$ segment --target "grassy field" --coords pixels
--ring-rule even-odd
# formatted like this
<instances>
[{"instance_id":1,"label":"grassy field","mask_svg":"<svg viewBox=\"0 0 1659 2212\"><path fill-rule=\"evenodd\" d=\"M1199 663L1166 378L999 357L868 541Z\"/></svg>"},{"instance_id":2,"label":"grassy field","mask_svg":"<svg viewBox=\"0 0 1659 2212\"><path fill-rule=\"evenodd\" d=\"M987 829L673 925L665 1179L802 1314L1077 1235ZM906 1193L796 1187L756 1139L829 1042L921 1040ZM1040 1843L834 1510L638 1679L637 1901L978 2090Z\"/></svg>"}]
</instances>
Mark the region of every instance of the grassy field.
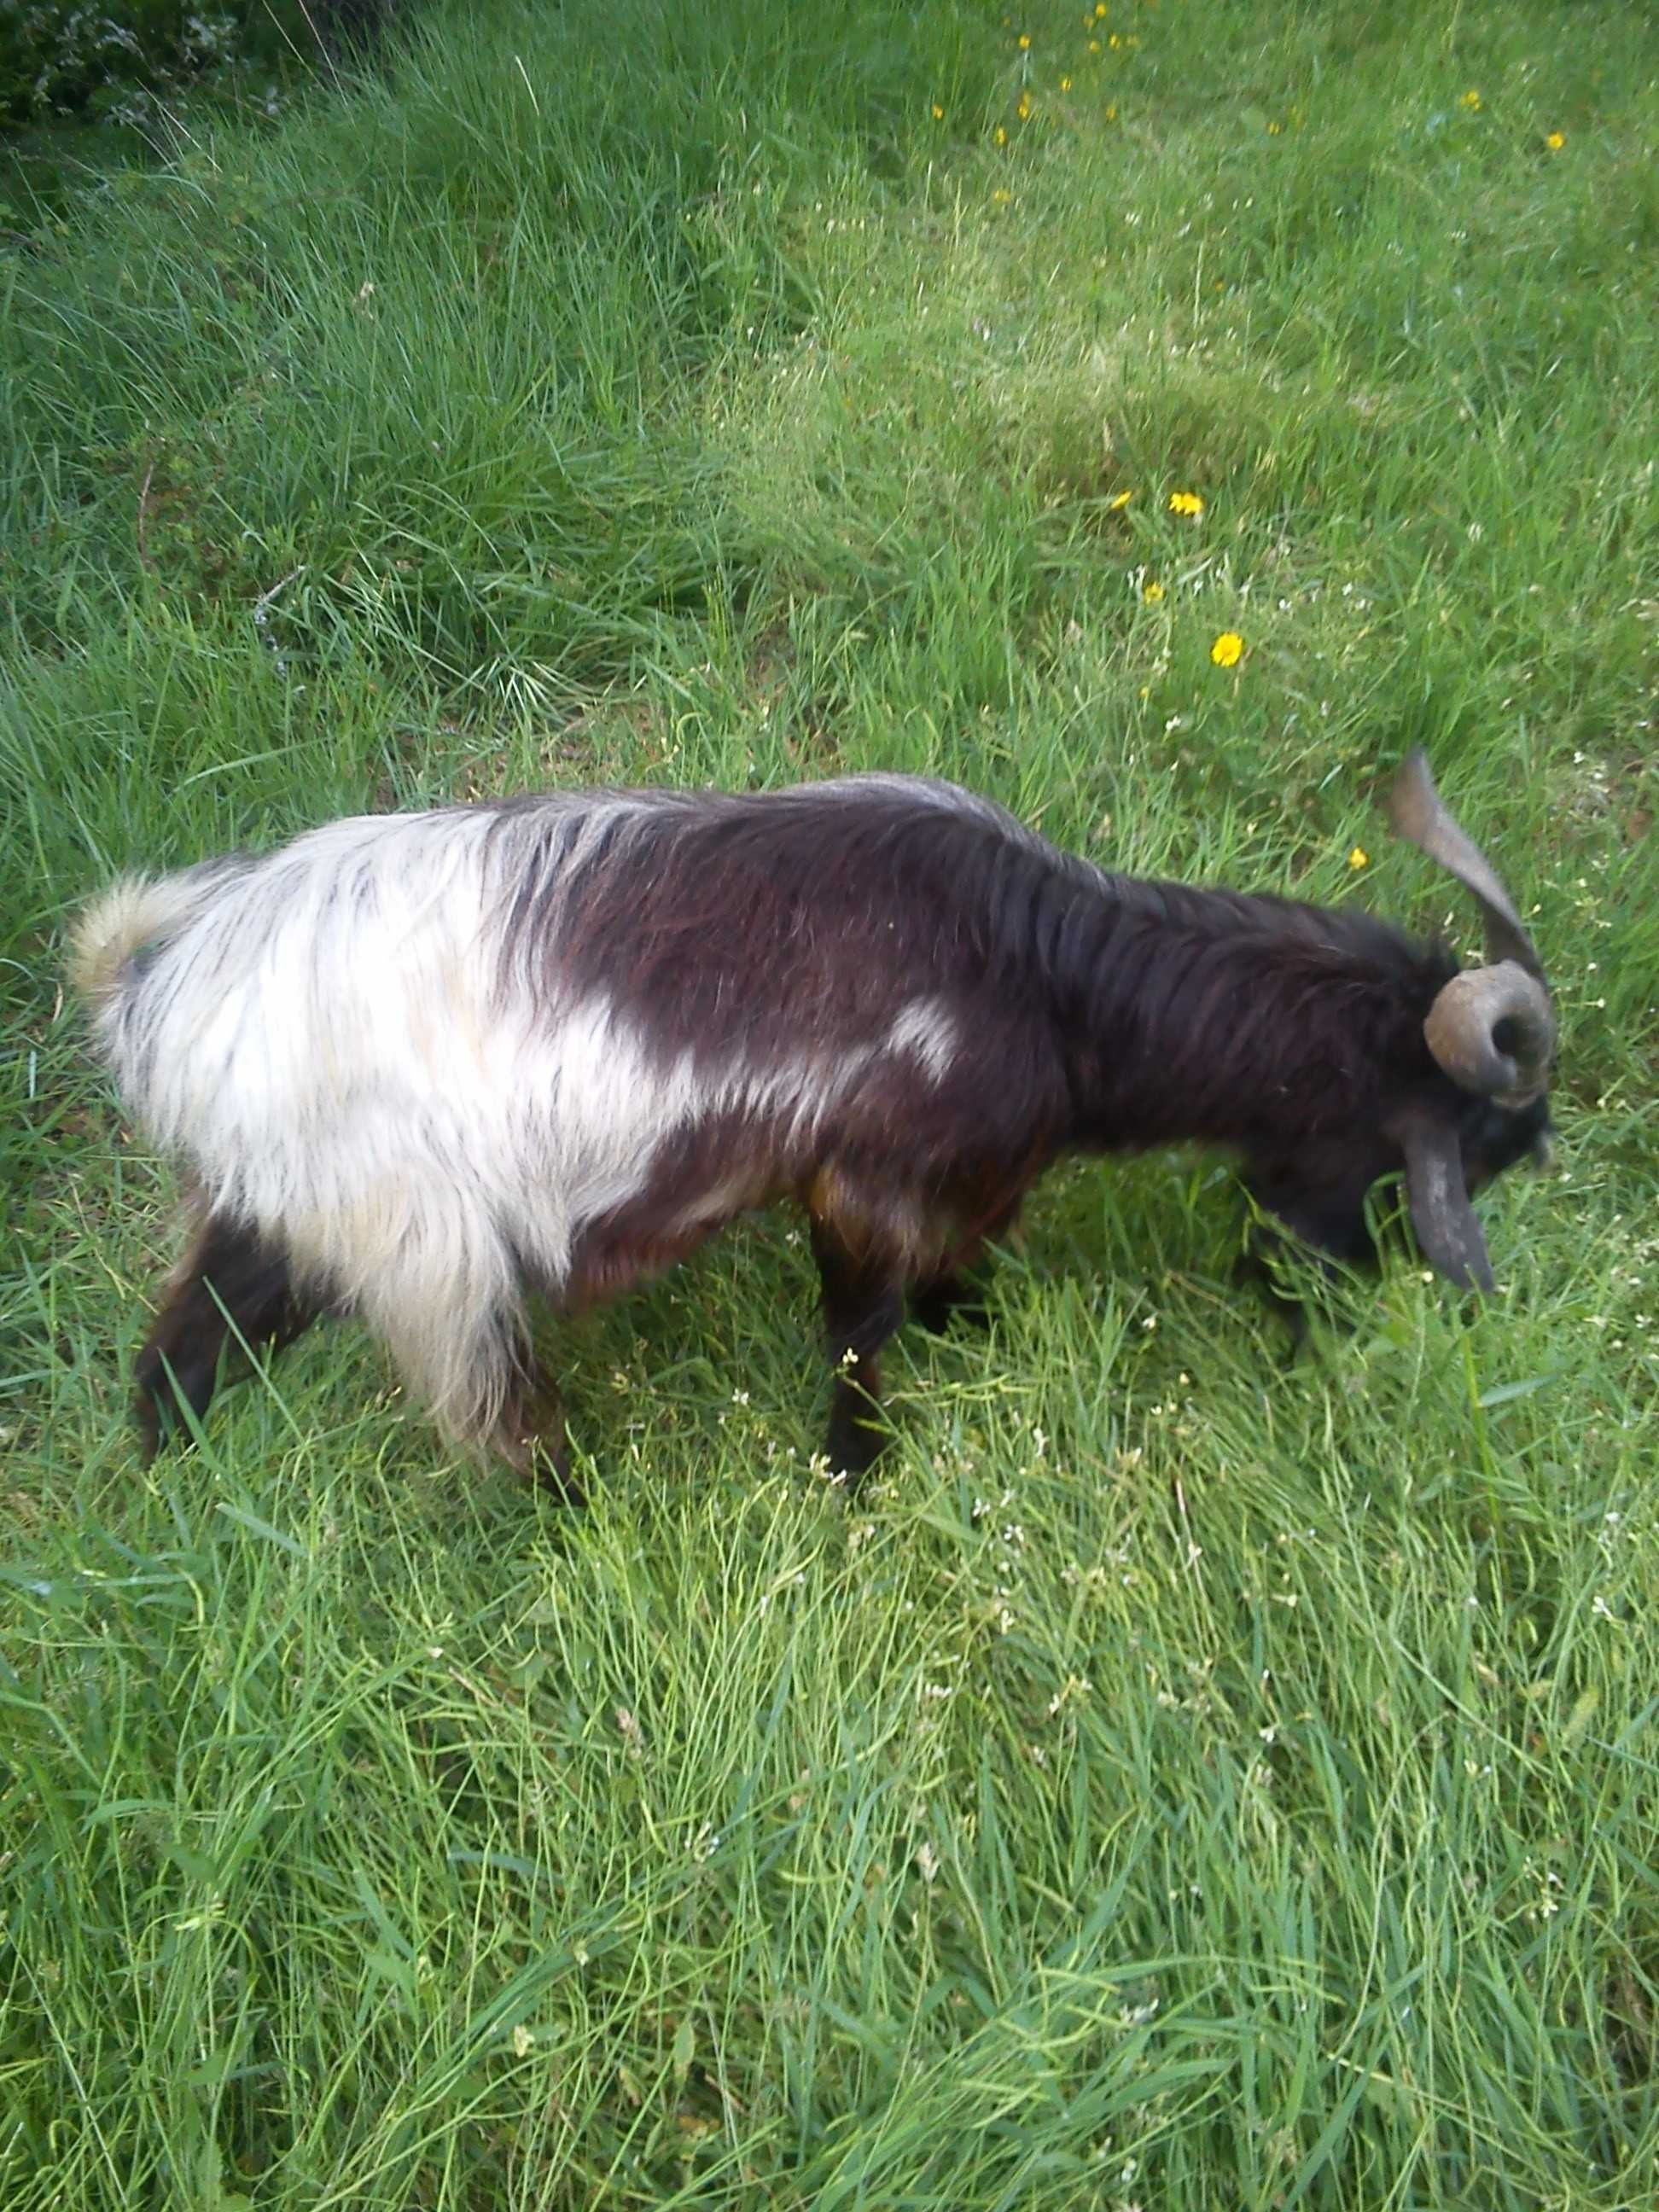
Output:
<instances>
[{"instance_id":1,"label":"grassy field","mask_svg":"<svg viewBox=\"0 0 1659 2212\"><path fill-rule=\"evenodd\" d=\"M1108 4L571 3L455 11L384 80L112 181L41 239L0 250L0 2201L9 2212L532 2212L560 2207L1646 2209L1659 2199L1659 1526L1656 1526L1656 374L1659 349L1659 31L1641 5ZM1560 1175L1512 1177L1483 1204L1502 1295L1473 1313L1407 1267L1343 1288L1301 1360L1231 1281L1238 1211L1224 1164L1176 1157L1056 1175L994 1279L988 1334L902 1338L890 1364L899 1432L880 1484L851 1512L810 1470L825 1394L802 1236L775 1217L565 1336L559 1352L590 1507L575 1516L449 1459L355 1331L320 1332L215 1410L199 1447L144 1473L126 1424L125 1374L172 1239L169 1176L124 1129L59 990L64 917L115 870L273 840L337 811L586 779L769 782L872 764L958 775L1105 862L1343 897L1474 940L1474 915L1378 822L1376 792L1413 741L1529 915L1559 994Z\"/></svg>"}]
</instances>

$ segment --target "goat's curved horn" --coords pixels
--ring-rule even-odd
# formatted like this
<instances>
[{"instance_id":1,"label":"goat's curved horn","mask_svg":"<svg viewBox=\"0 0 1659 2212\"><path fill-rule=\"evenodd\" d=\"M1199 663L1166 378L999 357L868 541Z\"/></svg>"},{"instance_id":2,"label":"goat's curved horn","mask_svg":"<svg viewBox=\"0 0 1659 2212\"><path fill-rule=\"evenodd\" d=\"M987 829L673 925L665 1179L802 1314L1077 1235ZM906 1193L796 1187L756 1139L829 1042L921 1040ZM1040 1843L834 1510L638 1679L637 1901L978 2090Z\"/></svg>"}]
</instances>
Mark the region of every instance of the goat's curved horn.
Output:
<instances>
[{"instance_id":1,"label":"goat's curved horn","mask_svg":"<svg viewBox=\"0 0 1659 2212\"><path fill-rule=\"evenodd\" d=\"M1543 1088L1553 1049L1555 1025L1548 995L1541 981L1511 959L1455 975L1437 994L1423 1028L1431 1053L1446 1074L1465 1090L1521 1105ZM1501 1049L1495 1040L1498 1028L1507 1023L1510 1050Z\"/></svg>"},{"instance_id":2,"label":"goat's curved horn","mask_svg":"<svg viewBox=\"0 0 1659 2212\"><path fill-rule=\"evenodd\" d=\"M1488 963L1494 964L1513 960L1541 984L1545 979L1541 963L1512 902L1490 863L1448 811L1438 794L1423 751L1418 748L1406 760L1389 794L1389 811L1394 830L1436 860L1470 890L1483 910Z\"/></svg>"},{"instance_id":3,"label":"goat's curved horn","mask_svg":"<svg viewBox=\"0 0 1659 2212\"><path fill-rule=\"evenodd\" d=\"M1395 831L1438 862L1472 892L1484 913L1487 965L1457 975L1439 992L1425 1024L1425 1036L1437 1063L1462 1088L1517 1104L1543 1088L1553 1049L1556 1025L1541 963L1513 904L1489 862L1452 817L1437 793L1424 754L1417 749L1406 760L1389 795L1389 815ZM1499 1048L1494 1035L1501 1023L1509 1025L1508 1049Z\"/></svg>"}]
</instances>

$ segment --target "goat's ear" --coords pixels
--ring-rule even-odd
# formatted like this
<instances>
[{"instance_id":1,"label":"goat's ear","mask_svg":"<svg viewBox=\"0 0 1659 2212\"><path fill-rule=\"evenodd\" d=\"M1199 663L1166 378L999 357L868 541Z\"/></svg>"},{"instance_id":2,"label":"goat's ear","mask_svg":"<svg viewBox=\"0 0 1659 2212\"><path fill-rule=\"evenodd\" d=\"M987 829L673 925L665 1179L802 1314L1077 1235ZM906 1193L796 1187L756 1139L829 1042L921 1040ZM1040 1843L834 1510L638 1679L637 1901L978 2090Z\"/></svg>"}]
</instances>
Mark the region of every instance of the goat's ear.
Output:
<instances>
[{"instance_id":1,"label":"goat's ear","mask_svg":"<svg viewBox=\"0 0 1659 2212\"><path fill-rule=\"evenodd\" d=\"M1408 1206L1416 1237L1423 1255L1437 1273L1458 1287L1491 1293L1495 1286L1484 1237L1468 1194L1459 1141L1455 1130L1425 1113L1403 1117L1395 1132L1404 1151Z\"/></svg>"}]
</instances>

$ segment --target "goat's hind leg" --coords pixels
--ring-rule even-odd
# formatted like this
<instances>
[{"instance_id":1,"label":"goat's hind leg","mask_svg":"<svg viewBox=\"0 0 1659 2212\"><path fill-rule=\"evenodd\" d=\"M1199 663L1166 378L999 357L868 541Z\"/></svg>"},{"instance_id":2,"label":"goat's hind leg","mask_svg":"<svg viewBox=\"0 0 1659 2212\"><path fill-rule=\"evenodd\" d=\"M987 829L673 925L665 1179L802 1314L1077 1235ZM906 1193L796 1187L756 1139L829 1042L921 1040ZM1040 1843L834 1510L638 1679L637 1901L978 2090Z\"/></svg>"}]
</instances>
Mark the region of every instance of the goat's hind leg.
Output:
<instances>
[{"instance_id":1,"label":"goat's hind leg","mask_svg":"<svg viewBox=\"0 0 1659 2212\"><path fill-rule=\"evenodd\" d=\"M386 1346L410 1393L423 1403L453 1443L470 1454L503 1460L516 1471L573 1504L583 1502L570 1472L560 1392L533 1355L524 1308L525 1285L508 1248L476 1237L469 1246L459 1237L434 1262L416 1245L399 1265L384 1267L363 1288L357 1304L365 1322Z\"/></svg>"},{"instance_id":2,"label":"goat's hind leg","mask_svg":"<svg viewBox=\"0 0 1659 2212\"><path fill-rule=\"evenodd\" d=\"M574 1507L586 1504L584 1495L571 1470L566 1418L562 1393L538 1359L521 1354L515 1378L490 1438L492 1449L523 1475L559 1502Z\"/></svg>"},{"instance_id":3,"label":"goat's hind leg","mask_svg":"<svg viewBox=\"0 0 1659 2212\"><path fill-rule=\"evenodd\" d=\"M135 1412L147 1460L152 1459L184 1407L200 1419L220 1383L263 1351L277 1351L301 1334L322 1310L321 1303L295 1285L286 1257L228 1217L208 1212L172 1281L135 1365Z\"/></svg>"}]
</instances>

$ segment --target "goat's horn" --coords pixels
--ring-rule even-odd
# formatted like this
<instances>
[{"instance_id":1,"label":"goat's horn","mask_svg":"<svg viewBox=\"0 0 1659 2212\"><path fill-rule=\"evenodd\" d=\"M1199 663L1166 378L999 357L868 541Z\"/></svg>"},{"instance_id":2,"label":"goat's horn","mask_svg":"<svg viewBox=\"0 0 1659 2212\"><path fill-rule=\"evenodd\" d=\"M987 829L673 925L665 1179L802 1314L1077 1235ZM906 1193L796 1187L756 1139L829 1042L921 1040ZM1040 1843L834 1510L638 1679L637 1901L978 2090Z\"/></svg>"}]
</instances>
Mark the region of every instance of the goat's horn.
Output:
<instances>
[{"instance_id":1,"label":"goat's horn","mask_svg":"<svg viewBox=\"0 0 1659 2212\"><path fill-rule=\"evenodd\" d=\"M1555 1027L1550 1000L1542 981L1510 959L1455 975L1437 994L1424 1025L1424 1036L1437 1064L1462 1089L1516 1104L1524 1103L1543 1087L1553 1048ZM1511 1050L1499 1049L1495 1033L1502 1024L1509 1024Z\"/></svg>"},{"instance_id":2,"label":"goat's horn","mask_svg":"<svg viewBox=\"0 0 1659 2212\"><path fill-rule=\"evenodd\" d=\"M1474 894L1484 914L1488 965L1454 977L1438 994L1425 1024L1425 1038L1437 1063L1462 1088L1519 1103L1542 1088L1554 1046L1555 1023L1541 964L1509 896L1487 860L1442 802L1420 748L1407 757L1389 795L1389 812L1394 829L1448 870ZM1509 1051L1498 1048L1495 1030L1504 1023L1510 1024Z\"/></svg>"},{"instance_id":3,"label":"goat's horn","mask_svg":"<svg viewBox=\"0 0 1659 2212\"><path fill-rule=\"evenodd\" d=\"M1395 832L1422 849L1466 886L1479 902L1485 920L1487 960L1493 964L1513 961L1543 985L1543 968L1513 904L1489 862L1447 810L1435 787L1424 752L1419 748L1408 757L1394 784L1388 804Z\"/></svg>"}]
</instances>

